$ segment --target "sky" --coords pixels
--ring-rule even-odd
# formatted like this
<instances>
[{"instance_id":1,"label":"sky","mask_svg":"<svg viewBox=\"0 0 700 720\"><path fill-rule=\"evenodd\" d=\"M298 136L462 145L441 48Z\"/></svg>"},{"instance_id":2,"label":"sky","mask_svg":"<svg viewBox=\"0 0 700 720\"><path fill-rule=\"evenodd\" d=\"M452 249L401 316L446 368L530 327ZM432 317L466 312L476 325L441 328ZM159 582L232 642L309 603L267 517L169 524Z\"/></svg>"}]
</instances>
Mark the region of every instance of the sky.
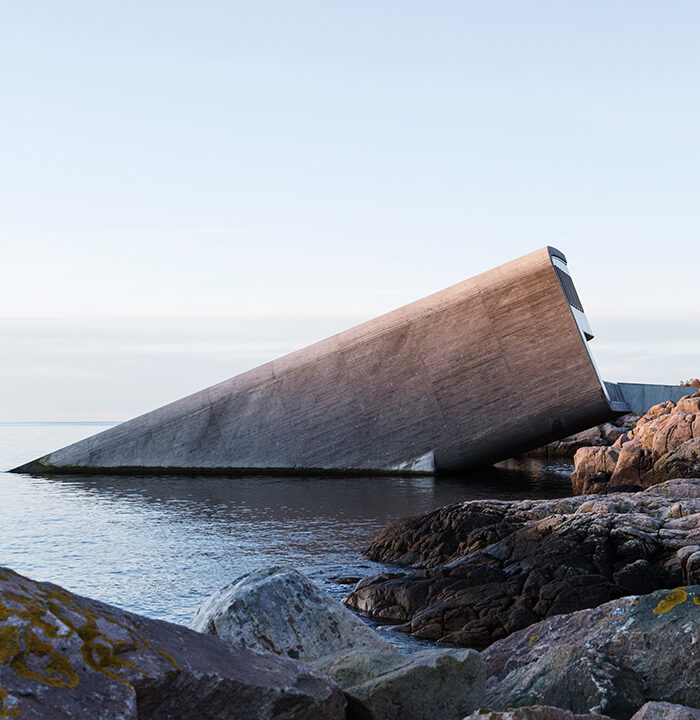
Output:
<instances>
[{"instance_id":1,"label":"sky","mask_svg":"<svg viewBox=\"0 0 700 720\"><path fill-rule=\"evenodd\" d=\"M228 2L25 1L0 7L0 332L0 421L124 420L549 244L564 251L595 336L591 348L604 378L615 381L675 383L700 374L700 59L698 3L517 1Z\"/></svg>"}]
</instances>

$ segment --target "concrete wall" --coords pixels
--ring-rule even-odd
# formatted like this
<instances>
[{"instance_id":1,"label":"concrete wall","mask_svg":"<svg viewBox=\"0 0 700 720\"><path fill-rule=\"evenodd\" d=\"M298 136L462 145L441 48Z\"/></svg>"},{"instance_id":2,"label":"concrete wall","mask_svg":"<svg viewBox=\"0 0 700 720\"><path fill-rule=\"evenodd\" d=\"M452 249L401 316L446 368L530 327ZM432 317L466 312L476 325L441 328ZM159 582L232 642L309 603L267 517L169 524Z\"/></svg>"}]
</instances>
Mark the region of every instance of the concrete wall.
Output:
<instances>
[{"instance_id":1,"label":"concrete wall","mask_svg":"<svg viewBox=\"0 0 700 720\"><path fill-rule=\"evenodd\" d=\"M544 248L430 296L46 456L17 470L47 472L109 469L122 471L152 469L175 471L198 469L214 472L254 469L273 471L355 471L414 472L451 471L499 460L610 419L613 413L553 264L566 268L564 255L550 248Z\"/></svg>"},{"instance_id":2,"label":"concrete wall","mask_svg":"<svg viewBox=\"0 0 700 720\"><path fill-rule=\"evenodd\" d=\"M657 404L666 401L676 402L684 396L693 394L700 388L671 385L628 383L617 383L624 398L630 408L630 412L641 414L645 413L648 409Z\"/></svg>"}]
</instances>

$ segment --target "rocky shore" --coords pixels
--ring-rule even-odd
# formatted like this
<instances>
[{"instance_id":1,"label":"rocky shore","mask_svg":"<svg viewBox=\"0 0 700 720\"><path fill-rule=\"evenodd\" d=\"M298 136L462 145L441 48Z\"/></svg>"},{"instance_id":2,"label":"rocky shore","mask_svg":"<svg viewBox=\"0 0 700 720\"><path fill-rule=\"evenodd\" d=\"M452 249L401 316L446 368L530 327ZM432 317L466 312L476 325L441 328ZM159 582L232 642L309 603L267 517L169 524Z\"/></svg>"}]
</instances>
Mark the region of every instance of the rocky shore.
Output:
<instances>
[{"instance_id":1,"label":"rocky shore","mask_svg":"<svg viewBox=\"0 0 700 720\"><path fill-rule=\"evenodd\" d=\"M700 396L699 392L676 403L663 403L643 415L589 431L563 444L576 446L573 497L522 501L478 500L454 504L388 525L371 543L365 554L395 570L360 580L340 605L293 568L274 566L240 577L210 597L197 611L189 628L149 619L0 568L0 718L142 720L190 718L262 720L700 720L700 464ZM357 614L370 616L440 645L404 655Z\"/></svg>"},{"instance_id":2,"label":"rocky shore","mask_svg":"<svg viewBox=\"0 0 700 720\"><path fill-rule=\"evenodd\" d=\"M482 649L512 633L551 616L592 607L628 595L700 582L700 480L673 480L639 493L621 493L535 501L473 501L457 504L389 525L373 542L367 552L372 559L424 568L384 574L362 580L344 601L349 607L380 619L402 624L402 629L422 638Z\"/></svg>"},{"instance_id":3,"label":"rocky shore","mask_svg":"<svg viewBox=\"0 0 700 720\"><path fill-rule=\"evenodd\" d=\"M612 445L623 435L634 428L641 416L630 413L621 416L613 420L564 438L547 444L523 454L523 456L548 459L561 458L573 458L578 449L588 447L608 447Z\"/></svg>"},{"instance_id":4,"label":"rocky shore","mask_svg":"<svg viewBox=\"0 0 700 720\"><path fill-rule=\"evenodd\" d=\"M621 485L634 485L640 487L647 487L671 478L700 476L700 390L684 398L675 403L665 402L655 406L637 420L634 426L620 436L609 446L581 446L574 455L575 468L572 477L573 491L577 494L595 493Z\"/></svg>"},{"instance_id":5,"label":"rocky shore","mask_svg":"<svg viewBox=\"0 0 700 720\"><path fill-rule=\"evenodd\" d=\"M0 568L0 717L39 720L55 720L91 718L109 719L204 718L213 720L267 718L337 720L345 717L343 694L334 682L310 667L276 655L259 653L180 626L136 615L98 601L76 595L54 584L33 581L6 568Z\"/></svg>"},{"instance_id":6,"label":"rocky shore","mask_svg":"<svg viewBox=\"0 0 700 720\"><path fill-rule=\"evenodd\" d=\"M666 454L675 450L689 440L698 440L692 429L693 418L688 415L696 416L700 391L694 391L700 384L700 380L694 379L680 384L689 388L688 395L677 403L667 402L654 406L644 415L630 414L623 415L613 420L526 452L522 456L549 459L578 457L576 464L578 472L573 490L580 493L597 492L606 487L625 482L636 482L641 474L646 474L644 486L675 477L690 477L698 474L697 465L686 461L693 453L684 451L666 459L655 468L656 461ZM611 476L615 470L619 456L614 451L598 450L594 448L611 448L619 450L631 442L618 470L618 475L613 481ZM653 451L644 458L636 457L636 451L641 448ZM636 467L643 472L630 471L626 466ZM591 482L590 480L601 473L607 475ZM664 448L662 438L671 443ZM658 430L660 439L653 443Z\"/></svg>"},{"instance_id":7,"label":"rocky shore","mask_svg":"<svg viewBox=\"0 0 700 720\"><path fill-rule=\"evenodd\" d=\"M403 656L374 630L292 568L277 566L241 577L211 597L195 614L191 629L142 617L75 594L54 585L33 581L5 568L0 569L0 717L62 720L82 718L150 720L196 718L219 719L382 720L656 720L700 720L700 661L697 654L700 586L685 586L643 595L625 597L588 610L554 616L495 642L481 654L473 649L433 648Z\"/></svg>"}]
</instances>

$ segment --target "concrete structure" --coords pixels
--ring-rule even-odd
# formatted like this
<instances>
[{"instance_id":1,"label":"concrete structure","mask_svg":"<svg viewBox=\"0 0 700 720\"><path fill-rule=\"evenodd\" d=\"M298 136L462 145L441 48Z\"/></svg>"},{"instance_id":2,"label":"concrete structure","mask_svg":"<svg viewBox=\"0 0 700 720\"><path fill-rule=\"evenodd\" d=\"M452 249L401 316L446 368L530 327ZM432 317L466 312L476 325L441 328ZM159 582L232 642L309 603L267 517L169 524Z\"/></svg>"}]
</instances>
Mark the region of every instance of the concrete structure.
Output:
<instances>
[{"instance_id":1,"label":"concrete structure","mask_svg":"<svg viewBox=\"0 0 700 720\"><path fill-rule=\"evenodd\" d=\"M653 406L659 403L667 401L678 402L682 397L694 394L700 388L689 386L631 383L616 383L624 400L630 406L630 412L643 414Z\"/></svg>"},{"instance_id":2,"label":"concrete structure","mask_svg":"<svg viewBox=\"0 0 700 720\"><path fill-rule=\"evenodd\" d=\"M449 472L497 461L605 421L629 408L611 397L595 368L586 343L592 336L562 253L552 248L544 248L478 276L67 447L15 470L22 472L219 472L259 470L269 472L424 472Z\"/></svg>"}]
</instances>

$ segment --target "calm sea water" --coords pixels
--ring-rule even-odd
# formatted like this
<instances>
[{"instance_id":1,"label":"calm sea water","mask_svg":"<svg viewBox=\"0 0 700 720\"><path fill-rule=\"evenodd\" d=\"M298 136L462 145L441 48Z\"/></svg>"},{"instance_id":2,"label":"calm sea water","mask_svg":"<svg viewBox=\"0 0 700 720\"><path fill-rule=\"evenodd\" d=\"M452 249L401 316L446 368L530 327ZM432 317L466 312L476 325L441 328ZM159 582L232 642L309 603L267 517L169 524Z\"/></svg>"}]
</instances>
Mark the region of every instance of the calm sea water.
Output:
<instances>
[{"instance_id":1,"label":"calm sea water","mask_svg":"<svg viewBox=\"0 0 700 720\"><path fill-rule=\"evenodd\" d=\"M186 624L199 604L210 594L245 572L282 562L300 568L338 599L350 588L336 580L340 577L367 575L385 568L360 556L372 537L388 522L461 500L490 497L508 499L570 495L570 464L521 463L510 462L497 468L450 479L383 477L325 478L215 477L45 477L0 473L0 563L35 579L52 581L80 594L87 595L153 617ZM106 428L110 424L0 423L0 468L7 469ZM403 635L392 633L398 644L411 643Z\"/></svg>"}]
</instances>

